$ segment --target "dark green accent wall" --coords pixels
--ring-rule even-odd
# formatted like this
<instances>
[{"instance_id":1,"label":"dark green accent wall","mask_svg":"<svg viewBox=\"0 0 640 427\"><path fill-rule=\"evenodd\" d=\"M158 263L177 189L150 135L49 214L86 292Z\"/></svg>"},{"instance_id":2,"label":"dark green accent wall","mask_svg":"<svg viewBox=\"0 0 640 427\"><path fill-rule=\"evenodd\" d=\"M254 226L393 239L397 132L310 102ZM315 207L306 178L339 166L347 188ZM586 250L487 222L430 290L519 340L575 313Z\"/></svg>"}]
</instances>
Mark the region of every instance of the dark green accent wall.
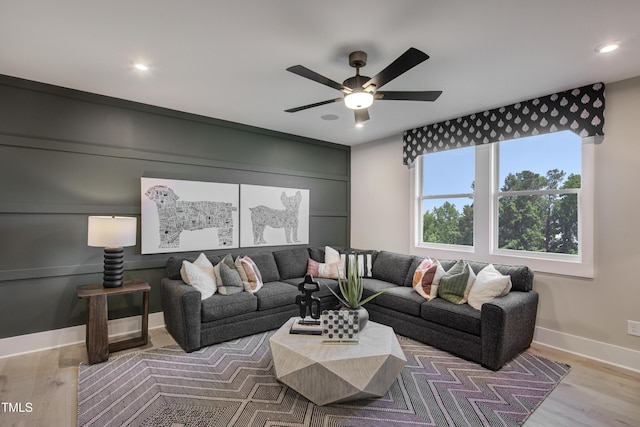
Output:
<instances>
[{"instance_id":1,"label":"dark green accent wall","mask_svg":"<svg viewBox=\"0 0 640 427\"><path fill-rule=\"evenodd\" d=\"M266 185L310 189L310 244L349 246L350 152L349 147L161 108L0 75L0 338L75 326L85 322L85 302L76 298L76 286L102 282L103 250L86 245L88 215L132 215L140 218L140 177ZM151 312L162 311L159 286L168 254L141 255L139 235L138 246L125 249L126 278L139 278L151 282ZM109 298L110 318L140 314L138 296L121 296ZM232 249L233 254L257 252L266 248ZM206 251L210 254L219 254L227 251Z\"/></svg>"}]
</instances>

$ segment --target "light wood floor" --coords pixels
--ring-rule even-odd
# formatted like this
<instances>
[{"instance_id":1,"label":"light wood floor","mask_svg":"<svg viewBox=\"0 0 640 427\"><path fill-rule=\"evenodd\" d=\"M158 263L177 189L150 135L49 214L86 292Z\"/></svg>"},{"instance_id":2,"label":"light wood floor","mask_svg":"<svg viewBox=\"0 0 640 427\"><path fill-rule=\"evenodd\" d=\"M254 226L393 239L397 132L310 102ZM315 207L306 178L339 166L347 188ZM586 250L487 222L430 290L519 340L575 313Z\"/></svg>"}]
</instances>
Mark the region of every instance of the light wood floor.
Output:
<instances>
[{"instance_id":1,"label":"light wood floor","mask_svg":"<svg viewBox=\"0 0 640 427\"><path fill-rule=\"evenodd\" d=\"M525 427L592 426L640 426L640 373L636 373L544 347L534 346L530 351L543 357L570 364L572 368L570 373L525 423ZM0 402L21 403L23 411L27 411L27 403L31 404L32 412L10 413L0 405L0 427L26 426L60 427L76 425L77 403L77 370L79 363L88 361L83 343L9 358L0 359ZM150 343L147 348L176 344L163 328L150 330ZM140 347L115 354L115 356L145 349Z\"/></svg>"}]
</instances>

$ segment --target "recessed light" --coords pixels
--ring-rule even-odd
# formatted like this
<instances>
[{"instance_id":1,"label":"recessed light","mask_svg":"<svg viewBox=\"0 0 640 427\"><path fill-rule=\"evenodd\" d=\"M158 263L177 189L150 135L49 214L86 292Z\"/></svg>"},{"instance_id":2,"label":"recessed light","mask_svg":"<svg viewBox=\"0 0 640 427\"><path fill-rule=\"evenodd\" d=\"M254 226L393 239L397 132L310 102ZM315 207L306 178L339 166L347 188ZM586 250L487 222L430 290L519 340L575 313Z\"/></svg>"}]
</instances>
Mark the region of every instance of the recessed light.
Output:
<instances>
[{"instance_id":1,"label":"recessed light","mask_svg":"<svg viewBox=\"0 0 640 427\"><path fill-rule=\"evenodd\" d=\"M614 42L609 42L598 46L595 50L599 53L608 53L613 51L619 48L620 44L620 43L616 41Z\"/></svg>"},{"instance_id":2,"label":"recessed light","mask_svg":"<svg viewBox=\"0 0 640 427\"><path fill-rule=\"evenodd\" d=\"M133 65L137 70L142 71L147 71L149 70L149 66L145 64L140 62L137 62Z\"/></svg>"},{"instance_id":3,"label":"recessed light","mask_svg":"<svg viewBox=\"0 0 640 427\"><path fill-rule=\"evenodd\" d=\"M356 128L360 128L364 127L364 123L360 122L356 123L355 126Z\"/></svg>"},{"instance_id":4,"label":"recessed light","mask_svg":"<svg viewBox=\"0 0 640 427\"><path fill-rule=\"evenodd\" d=\"M330 121L335 120L336 120L340 117L334 114L326 114L321 116L321 119Z\"/></svg>"}]
</instances>

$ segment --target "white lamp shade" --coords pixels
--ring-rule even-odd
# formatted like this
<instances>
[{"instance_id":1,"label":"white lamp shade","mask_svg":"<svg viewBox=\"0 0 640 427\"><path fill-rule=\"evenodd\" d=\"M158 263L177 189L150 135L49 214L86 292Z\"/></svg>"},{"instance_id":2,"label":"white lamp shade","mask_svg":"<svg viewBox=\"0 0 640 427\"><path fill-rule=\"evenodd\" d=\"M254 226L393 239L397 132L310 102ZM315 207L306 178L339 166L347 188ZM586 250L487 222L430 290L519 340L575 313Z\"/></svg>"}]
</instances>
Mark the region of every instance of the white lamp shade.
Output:
<instances>
[{"instance_id":1,"label":"white lamp shade","mask_svg":"<svg viewBox=\"0 0 640 427\"><path fill-rule=\"evenodd\" d=\"M359 91L361 92L354 92L345 96L344 101L347 108L352 109L362 109L367 108L372 105L373 101L373 95L368 92Z\"/></svg>"},{"instance_id":2,"label":"white lamp shade","mask_svg":"<svg viewBox=\"0 0 640 427\"><path fill-rule=\"evenodd\" d=\"M97 247L117 247L134 246L136 243L136 233L137 219L133 217L103 216L88 216L88 246Z\"/></svg>"}]
</instances>

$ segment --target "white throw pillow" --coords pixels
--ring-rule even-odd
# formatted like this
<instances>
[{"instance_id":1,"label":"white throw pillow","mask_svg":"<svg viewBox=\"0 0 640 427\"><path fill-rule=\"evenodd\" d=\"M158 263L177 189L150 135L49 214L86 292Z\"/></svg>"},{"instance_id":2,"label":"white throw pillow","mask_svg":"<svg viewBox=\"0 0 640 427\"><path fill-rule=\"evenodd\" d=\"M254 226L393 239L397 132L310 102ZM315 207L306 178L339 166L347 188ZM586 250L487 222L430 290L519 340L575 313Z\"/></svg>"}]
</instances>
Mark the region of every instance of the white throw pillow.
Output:
<instances>
[{"instance_id":1,"label":"white throw pillow","mask_svg":"<svg viewBox=\"0 0 640 427\"><path fill-rule=\"evenodd\" d=\"M325 250L325 263L328 264L332 264L337 263L341 261L341 257L340 253L336 250L326 245Z\"/></svg>"},{"instance_id":2,"label":"white throw pillow","mask_svg":"<svg viewBox=\"0 0 640 427\"><path fill-rule=\"evenodd\" d=\"M345 276L345 267L346 267L344 254L341 255L337 250L328 246L325 246L325 264L323 272L316 277L339 278L337 277L344 278Z\"/></svg>"},{"instance_id":3,"label":"white throw pillow","mask_svg":"<svg viewBox=\"0 0 640 427\"><path fill-rule=\"evenodd\" d=\"M468 302L475 310L480 310L482 305L493 298L506 295L511 289L512 285L510 276L502 274L496 270L493 264L489 264L478 273L475 282L470 290L468 297Z\"/></svg>"},{"instance_id":4,"label":"white throw pillow","mask_svg":"<svg viewBox=\"0 0 640 427\"><path fill-rule=\"evenodd\" d=\"M185 283L194 287L201 293L201 299L203 300L208 298L215 294L217 287L213 271L214 267L213 266L204 253L201 253L196 260L192 263L184 259L180 272L182 278Z\"/></svg>"}]
</instances>

